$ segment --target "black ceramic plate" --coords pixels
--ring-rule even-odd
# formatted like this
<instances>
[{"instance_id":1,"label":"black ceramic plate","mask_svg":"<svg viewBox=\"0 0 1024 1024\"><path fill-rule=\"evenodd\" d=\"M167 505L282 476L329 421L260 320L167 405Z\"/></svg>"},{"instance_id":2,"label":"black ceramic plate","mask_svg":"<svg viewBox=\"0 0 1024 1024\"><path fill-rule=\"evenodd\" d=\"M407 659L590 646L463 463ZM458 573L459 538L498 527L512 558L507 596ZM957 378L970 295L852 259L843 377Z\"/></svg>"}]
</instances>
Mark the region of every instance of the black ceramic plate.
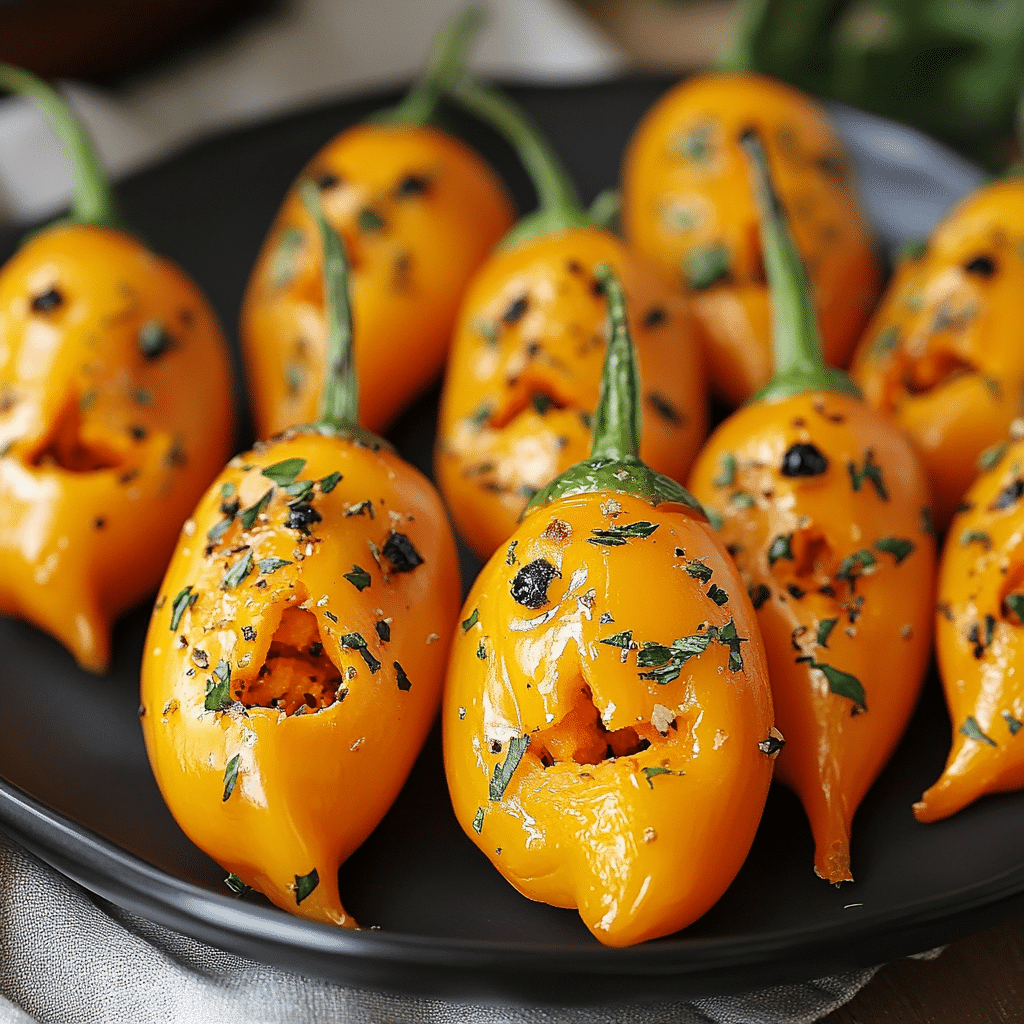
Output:
<instances>
[{"instance_id":1,"label":"black ceramic plate","mask_svg":"<svg viewBox=\"0 0 1024 1024\"><path fill-rule=\"evenodd\" d=\"M458 999L524 1003L640 1001L721 993L810 978L918 952L1024 909L1024 793L988 798L947 821L923 827L914 821L909 806L942 768L951 729L933 678L901 748L856 815L853 852L856 881L837 890L813 876L810 832L795 797L775 786L748 862L719 904L684 933L627 950L605 950L588 934L575 913L529 902L512 890L462 834L450 812L435 731L393 811L341 871L343 901L358 921L380 930L349 932L298 921L258 899L234 900L223 887L224 872L187 841L165 809L150 773L137 720L137 673L149 609L139 609L116 627L114 672L103 679L84 675L56 643L25 624L0 620L0 827L36 854L96 894L146 917L240 954L350 985ZM207 142L127 182L121 191L127 215L154 247L182 263L209 293L226 325L234 326L246 276L280 197L302 164L329 137L390 98L384 97L320 109ZM836 111L860 172L868 210L886 250L928 229L954 199L980 182L981 174L914 133L854 112ZM621 153L637 119L669 82L643 79L576 88L513 90L559 148L587 198L615 182ZM392 434L401 451L428 470L436 396L418 403ZM532 201L525 179L508 152L476 126L455 125L497 163L524 207ZM467 579L479 567L466 558Z\"/></svg>"}]
</instances>

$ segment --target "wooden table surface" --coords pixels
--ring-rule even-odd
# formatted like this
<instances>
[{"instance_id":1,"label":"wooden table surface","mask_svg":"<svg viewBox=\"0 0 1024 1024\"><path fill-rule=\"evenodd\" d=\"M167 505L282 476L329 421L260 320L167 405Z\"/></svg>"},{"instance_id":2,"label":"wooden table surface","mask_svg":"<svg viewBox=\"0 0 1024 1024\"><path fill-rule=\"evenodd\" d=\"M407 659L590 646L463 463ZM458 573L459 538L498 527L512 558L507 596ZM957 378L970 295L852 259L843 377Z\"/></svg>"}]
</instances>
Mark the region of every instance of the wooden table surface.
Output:
<instances>
[{"instance_id":1,"label":"wooden table surface","mask_svg":"<svg viewBox=\"0 0 1024 1024\"><path fill-rule=\"evenodd\" d=\"M996 1024L1024 1022L1024 918L1019 918L951 944L934 961L902 960L887 965L848 1003L823 1019L821 1024Z\"/></svg>"}]
</instances>

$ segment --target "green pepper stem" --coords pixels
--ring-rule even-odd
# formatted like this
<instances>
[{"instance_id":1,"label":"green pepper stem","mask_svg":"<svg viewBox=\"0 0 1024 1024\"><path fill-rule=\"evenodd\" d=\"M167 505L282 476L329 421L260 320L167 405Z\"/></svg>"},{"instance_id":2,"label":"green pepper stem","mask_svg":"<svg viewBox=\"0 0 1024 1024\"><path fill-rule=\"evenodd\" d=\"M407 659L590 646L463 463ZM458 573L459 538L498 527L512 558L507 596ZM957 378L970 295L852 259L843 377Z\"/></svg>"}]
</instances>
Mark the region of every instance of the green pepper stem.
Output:
<instances>
[{"instance_id":1,"label":"green pepper stem","mask_svg":"<svg viewBox=\"0 0 1024 1024\"><path fill-rule=\"evenodd\" d=\"M464 74L467 53L470 45L485 19L483 9L474 6L469 8L450 23L432 51L423 74L397 105L376 115L373 120L395 126L421 126L427 124L435 115L444 93Z\"/></svg>"},{"instance_id":2,"label":"green pepper stem","mask_svg":"<svg viewBox=\"0 0 1024 1024\"><path fill-rule=\"evenodd\" d=\"M760 236L767 277L771 290L772 321L771 326L775 366L775 378L754 400L759 401L773 400L804 391L821 389L841 392L860 397L860 391L844 372L826 366L823 359L821 338L810 284L805 267L788 226L786 215L773 185L763 144L756 130L750 129L741 136L740 141L747 155L760 216Z\"/></svg>"},{"instance_id":3,"label":"green pepper stem","mask_svg":"<svg viewBox=\"0 0 1024 1024\"><path fill-rule=\"evenodd\" d=\"M324 308L327 336L327 375L320 407L318 423L339 431L345 431L358 426L358 384L353 361L353 336L352 313L349 292L349 270L344 243L326 216L316 188L310 182L302 182L299 187L303 202L319 228L323 255Z\"/></svg>"},{"instance_id":4,"label":"green pepper stem","mask_svg":"<svg viewBox=\"0 0 1024 1024\"><path fill-rule=\"evenodd\" d=\"M454 99L497 131L509 142L527 171L536 190L539 209L512 229L503 244L524 240L535 235L594 223L582 208L576 188L560 160L536 127L521 109L506 96L469 78L463 78L452 85L449 91Z\"/></svg>"},{"instance_id":5,"label":"green pepper stem","mask_svg":"<svg viewBox=\"0 0 1024 1024\"><path fill-rule=\"evenodd\" d=\"M656 472L639 459L641 429L639 368L635 349L629 332L624 294L620 283L610 267L601 264L595 271L608 301L608 342L599 399L593 422L593 446L590 458L571 467L535 495L527 505L523 515L561 498L588 493L617 493L635 496L655 506L664 503L683 505L708 519L708 514L696 499L677 482Z\"/></svg>"},{"instance_id":6,"label":"green pepper stem","mask_svg":"<svg viewBox=\"0 0 1024 1024\"><path fill-rule=\"evenodd\" d=\"M111 227L122 227L122 219L107 176L95 147L81 122L70 107L56 91L36 76L11 65L0 63L0 89L25 97L40 108L65 147L76 180L69 220L75 223Z\"/></svg>"},{"instance_id":7,"label":"green pepper stem","mask_svg":"<svg viewBox=\"0 0 1024 1024\"><path fill-rule=\"evenodd\" d=\"M630 336L622 286L609 265L597 267L597 276L607 297L609 334L598 403L593 420L593 444L591 458L617 460L639 457L641 428L639 369L635 347Z\"/></svg>"}]
</instances>

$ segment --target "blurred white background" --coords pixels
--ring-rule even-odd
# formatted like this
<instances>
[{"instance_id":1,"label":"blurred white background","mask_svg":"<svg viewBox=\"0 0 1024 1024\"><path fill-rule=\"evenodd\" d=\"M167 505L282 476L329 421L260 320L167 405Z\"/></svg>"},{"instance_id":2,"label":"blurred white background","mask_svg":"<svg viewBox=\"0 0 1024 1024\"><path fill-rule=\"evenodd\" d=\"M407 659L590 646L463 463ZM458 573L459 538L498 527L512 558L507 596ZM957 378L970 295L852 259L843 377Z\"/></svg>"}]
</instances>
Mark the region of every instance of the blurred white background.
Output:
<instances>
[{"instance_id":1,"label":"blurred white background","mask_svg":"<svg viewBox=\"0 0 1024 1024\"><path fill-rule=\"evenodd\" d=\"M69 82L65 93L90 128L107 167L117 176L151 163L202 135L350 93L360 93L410 80L418 72L435 37L452 16L467 6L467 0L290 0L238 25L212 45L196 48L109 89ZM474 50L470 67L508 81L566 82L591 80L619 73L626 61L621 51L569 0L488 0L488 19ZM11 97L0 100L0 222L27 223L65 206L71 183L60 145L31 105Z\"/></svg>"}]
</instances>

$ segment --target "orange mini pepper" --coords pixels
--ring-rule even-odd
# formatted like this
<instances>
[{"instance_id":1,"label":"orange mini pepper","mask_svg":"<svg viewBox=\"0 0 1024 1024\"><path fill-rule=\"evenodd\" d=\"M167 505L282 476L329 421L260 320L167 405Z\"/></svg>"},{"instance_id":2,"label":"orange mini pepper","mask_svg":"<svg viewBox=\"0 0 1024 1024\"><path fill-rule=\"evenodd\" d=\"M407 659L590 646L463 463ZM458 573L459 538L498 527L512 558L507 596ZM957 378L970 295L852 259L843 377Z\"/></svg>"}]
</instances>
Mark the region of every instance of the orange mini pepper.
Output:
<instances>
[{"instance_id":1,"label":"orange mini pepper","mask_svg":"<svg viewBox=\"0 0 1024 1024\"><path fill-rule=\"evenodd\" d=\"M984 187L962 201L941 223L925 246L903 259L856 354L852 372L867 400L898 422L916 443L932 483L938 531L944 531L976 474L979 454L1005 437L1012 421L1021 414L1024 389L1024 347L1020 342L1019 304L1024 284L1024 180L1006 180Z\"/></svg>"},{"instance_id":2,"label":"orange mini pepper","mask_svg":"<svg viewBox=\"0 0 1024 1024\"><path fill-rule=\"evenodd\" d=\"M732 415L713 434L694 467L690 485L696 496L723 516L722 538L735 558L754 603L767 650L778 725L788 742L777 764L777 776L798 794L808 815L815 840L815 871L832 883L850 879L850 829L855 810L894 749L912 713L929 662L935 557L927 479L910 443L898 428L865 402L845 373L824 367L809 284L769 177L766 155L756 134L747 133L743 140L750 154L762 211L763 248L773 295L773 338L778 369L774 380L756 401Z\"/></svg>"},{"instance_id":3,"label":"orange mini pepper","mask_svg":"<svg viewBox=\"0 0 1024 1024\"><path fill-rule=\"evenodd\" d=\"M439 703L448 643L459 605L459 575L454 543L439 496L425 477L398 457L385 442L358 427L342 243L321 213L330 331L330 371L320 418L311 426L294 428L232 460L201 501L182 532L151 621L142 667L143 730L154 774L169 808L187 836L231 873L227 883L237 892L253 886L282 908L308 919L356 927L339 900L337 868L380 821L401 788L433 721Z\"/></svg>"},{"instance_id":4,"label":"orange mini pepper","mask_svg":"<svg viewBox=\"0 0 1024 1024\"><path fill-rule=\"evenodd\" d=\"M638 458L640 429L638 368L629 336L621 286L609 268L589 268L603 283L611 320L592 456L558 477L534 498L513 537L488 561L467 599L452 650L442 713L446 773L456 815L467 835L518 890L532 899L578 910L586 926L605 945L624 946L677 931L704 913L727 888L747 855L762 813L781 736L774 729L766 663L753 609L734 565L694 499L677 483L648 469Z\"/></svg>"},{"instance_id":5,"label":"orange mini pepper","mask_svg":"<svg viewBox=\"0 0 1024 1024\"><path fill-rule=\"evenodd\" d=\"M355 358L362 390L360 418L373 431L383 431L442 371L460 299L473 273L513 221L513 210L503 185L487 164L464 143L427 123L436 110L444 84L461 71L464 50L479 22L480 12L473 8L455 23L435 53L424 77L398 106L336 136L307 165L287 195L262 248L245 295L241 317L241 339L258 436L266 437L316 417L325 378L327 336L324 318L321 258L315 225L300 199L299 183L314 181L333 226L343 235L350 262L352 299L360 336Z\"/></svg>"},{"instance_id":6,"label":"orange mini pepper","mask_svg":"<svg viewBox=\"0 0 1024 1024\"><path fill-rule=\"evenodd\" d=\"M622 223L628 241L657 265L671 286L689 296L698 321L712 388L731 405L736 407L764 387L771 377L770 300L759 239L758 212L738 136L749 127L760 131L772 162L779 191L793 215L793 234L811 277L827 363L846 367L882 286L875 245L860 210L843 144L819 104L792 86L755 74L721 74L693 77L670 90L645 116L628 147L623 170Z\"/></svg>"},{"instance_id":7,"label":"orange mini pepper","mask_svg":"<svg viewBox=\"0 0 1024 1024\"><path fill-rule=\"evenodd\" d=\"M439 484L461 533L481 557L487 557L508 538L531 497L558 474L586 457L592 441L591 418L598 399L605 345L605 301L590 267L608 263L620 277L627 295L632 332L637 340L643 393L643 457L655 470L682 480L707 430L707 406L700 355L685 303L662 283L655 271L582 211L574 188L553 152L521 112L502 95L465 81L455 91L456 98L508 136L532 175L540 202L539 210L521 221L474 277L459 314L440 405L435 464Z\"/></svg>"},{"instance_id":8,"label":"orange mini pepper","mask_svg":"<svg viewBox=\"0 0 1024 1024\"><path fill-rule=\"evenodd\" d=\"M0 87L26 96L42 108L68 149L78 185L69 217L31 236L0 272L0 611L32 621L66 646L83 669L101 673L109 667L111 623L157 587L182 522L230 452L234 420L232 372L226 344L212 309L192 281L121 228L114 198L90 139L63 100L44 83L17 69L0 64Z\"/></svg>"},{"instance_id":9,"label":"orange mini pepper","mask_svg":"<svg viewBox=\"0 0 1024 1024\"><path fill-rule=\"evenodd\" d=\"M953 726L952 745L944 772L913 807L917 820L928 823L951 815L984 794L1024 788L1024 643L1024 447L1018 428L1015 441L1001 444L987 453L985 470L968 490L963 508L954 518L946 538L939 573L936 637L938 665Z\"/></svg>"}]
</instances>

